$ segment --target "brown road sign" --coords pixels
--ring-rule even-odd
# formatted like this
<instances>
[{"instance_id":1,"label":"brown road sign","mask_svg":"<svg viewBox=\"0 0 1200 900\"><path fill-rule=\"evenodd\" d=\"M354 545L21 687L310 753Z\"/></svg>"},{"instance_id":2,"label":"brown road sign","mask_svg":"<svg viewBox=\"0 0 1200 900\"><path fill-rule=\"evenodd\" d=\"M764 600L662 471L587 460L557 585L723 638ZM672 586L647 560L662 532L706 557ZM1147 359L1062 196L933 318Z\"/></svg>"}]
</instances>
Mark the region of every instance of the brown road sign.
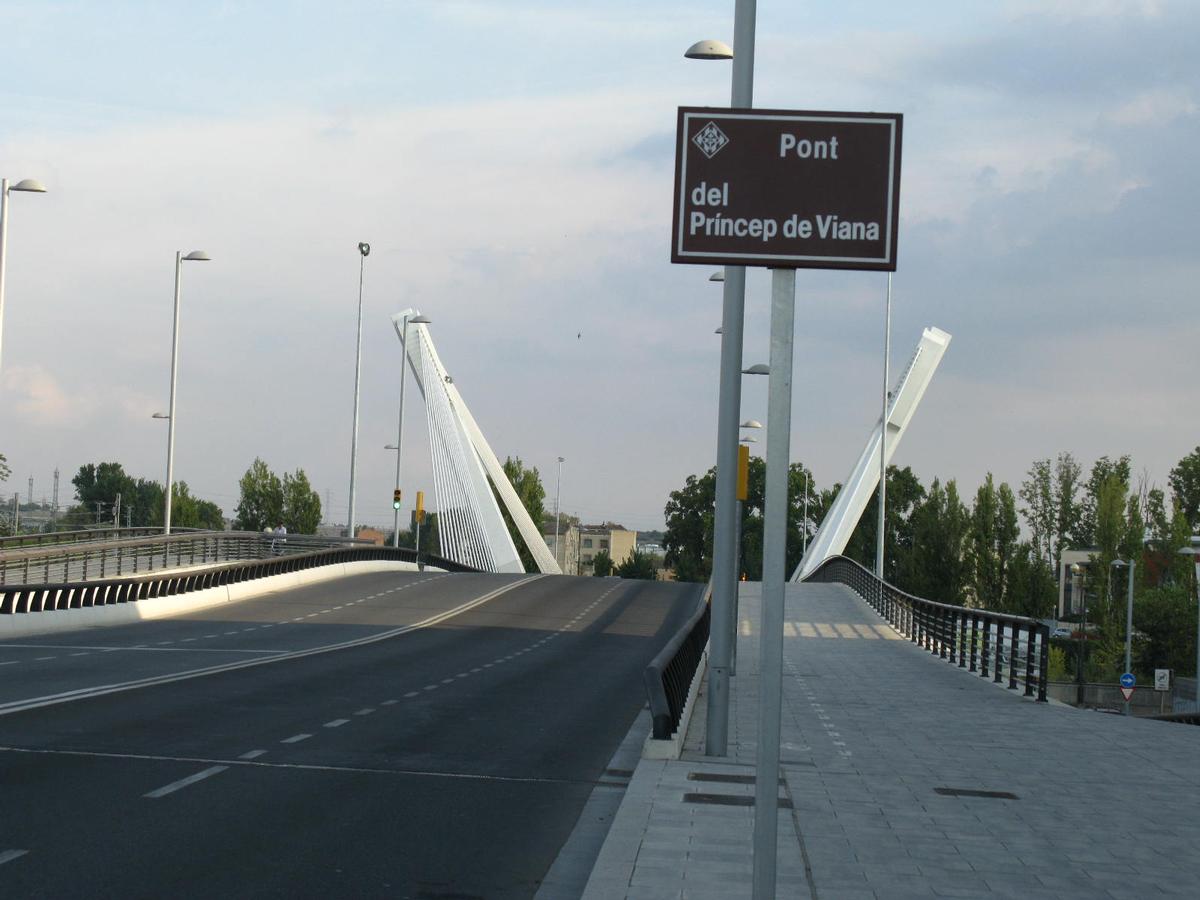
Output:
<instances>
[{"instance_id":1,"label":"brown road sign","mask_svg":"<svg viewBox=\"0 0 1200 900\"><path fill-rule=\"evenodd\" d=\"M902 116L894 114L682 107L678 112L672 263L895 271L896 267Z\"/></svg>"}]
</instances>

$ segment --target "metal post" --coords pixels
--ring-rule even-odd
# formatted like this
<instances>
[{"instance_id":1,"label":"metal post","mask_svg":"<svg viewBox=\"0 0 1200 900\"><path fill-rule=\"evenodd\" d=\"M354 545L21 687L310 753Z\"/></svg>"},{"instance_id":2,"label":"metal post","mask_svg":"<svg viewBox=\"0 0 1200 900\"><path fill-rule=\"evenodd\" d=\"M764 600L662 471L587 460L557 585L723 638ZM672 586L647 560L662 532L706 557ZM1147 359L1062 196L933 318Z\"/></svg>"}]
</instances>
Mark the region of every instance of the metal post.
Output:
<instances>
[{"instance_id":1,"label":"metal post","mask_svg":"<svg viewBox=\"0 0 1200 900\"><path fill-rule=\"evenodd\" d=\"M0 350L2 350L4 303L6 263L6 248L8 221L9 183L8 178L2 178L0 182Z\"/></svg>"},{"instance_id":2,"label":"metal post","mask_svg":"<svg viewBox=\"0 0 1200 900\"><path fill-rule=\"evenodd\" d=\"M561 488L561 467L565 459L560 456L557 459L556 492L555 503L555 551L556 561L561 557L560 567L564 573L567 570L566 561L566 555L560 546L560 510Z\"/></svg>"},{"instance_id":3,"label":"metal post","mask_svg":"<svg viewBox=\"0 0 1200 900\"><path fill-rule=\"evenodd\" d=\"M806 479L805 484L804 511L802 541L802 559L807 551L808 509L810 475L806 470L805 475Z\"/></svg>"},{"instance_id":4,"label":"metal post","mask_svg":"<svg viewBox=\"0 0 1200 900\"><path fill-rule=\"evenodd\" d=\"M358 246L360 253L360 281L358 295L358 313L356 347L351 458L347 528L347 537L353 538L355 534L355 489L357 454L357 445L360 403L361 353L363 278L366 258L370 251L369 244L360 242Z\"/></svg>"},{"instance_id":5,"label":"metal post","mask_svg":"<svg viewBox=\"0 0 1200 900\"><path fill-rule=\"evenodd\" d=\"M174 298L172 354L169 407L168 412L168 438L166 479L164 493L164 522L163 531L164 535L171 533L173 467L178 361L182 258L182 251L177 251L175 263Z\"/></svg>"},{"instance_id":6,"label":"metal post","mask_svg":"<svg viewBox=\"0 0 1200 900\"><path fill-rule=\"evenodd\" d=\"M1194 702L1196 710L1200 713L1200 555L1194 555L1194 569L1197 587L1198 612L1197 627L1196 666L1195 679L1195 689Z\"/></svg>"},{"instance_id":7,"label":"metal post","mask_svg":"<svg viewBox=\"0 0 1200 900\"><path fill-rule=\"evenodd\" d=\"M1134 589L1134 578L1136 562L1130 554L1128 573L1127 609L1125 651L1125 672L1131 672L1131 644ZM1131 715L1131 709L1130 700L1125 700L1123 712L1126 716Z\"/></svg>"},{"instance_id":8,"label":"metal post","mask_svg":"<svg viewBox=\"0 0 1200 900\"><path fill-rule=\"evenodd\" d=\"M713 587L709 683L706 726L705 754L711 756L727 756L729 699L729 668L735 625L733 608L737 586L734 562L734 544L737 453L739 430L744 314L745 267L726 267L724 280L719 399L712 583ZM735 9L731 107L752 107L756 0L736 0Z\"/></svg>"},{"instance_id":9,"label":"metal post","mask_svg":"<svg viewBox=\"0 0 1200 900\"><path fill-rule=\"evenodd\" d=\"M889 397L890 335L892 288L892 273L889 271L887 278L883 375L882 405L880 441L880 469L878 493L878 520L876 550L876 575L880 580L884 580L884 568L886 525L886 443Z\"/></svg>"},{"instance_id":10,"label":"metal post","mask_svg":"<svg viewBox=\"0 0 1200 900\"><path fill-rule=\"evenodd\" d=\"M396 447L396 466L395 487L397 491L401 490L401 478L403 425L406 373L408 364L407 343L407 331L409 318L406 314L403 318L402 337L402 358L399 400L398 425L398 433ZM393 544L394 548L399 548L399 509L397 506L394 510L394 531ZM362 274L360 268L360 341L361 339L361 288ZM357 396L356 398L356 412L357 410Z\"/></svg>"},{"instance_id":11,"label":"metal post","mask_svg":"<svg viewBox=\"0 0 1200 900\"><path fill-rule=\"evenodd\" d=\"M764 516L764 551L760 635L760 713L758 734L753 861L753 900L773 900L776 896L776 865L778 818L778 788L782 691L782 671L788 493L793 360L795 269L775 269L772 273L771 321L766 484Z\"/></svg>"}]
</instances>

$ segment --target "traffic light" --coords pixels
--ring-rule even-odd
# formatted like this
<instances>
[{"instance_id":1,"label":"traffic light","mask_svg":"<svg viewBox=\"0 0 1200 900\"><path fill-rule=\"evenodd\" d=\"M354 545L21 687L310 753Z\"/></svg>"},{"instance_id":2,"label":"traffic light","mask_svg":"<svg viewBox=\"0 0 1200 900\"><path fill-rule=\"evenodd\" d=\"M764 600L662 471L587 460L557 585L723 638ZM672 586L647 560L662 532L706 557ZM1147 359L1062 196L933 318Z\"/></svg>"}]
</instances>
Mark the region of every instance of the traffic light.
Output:
<instances>
[{"instance_id":1,"label":"traffic light","mask_svg":"<svg viewBox=\"0 0 1200 900\"><path fill-rule=\"evenodd\" d=\"M393 495L393 507L395 510L399 510L401 506L401 495L402 493L400 489L395 489Z\"/></svg>"}]
</instances>

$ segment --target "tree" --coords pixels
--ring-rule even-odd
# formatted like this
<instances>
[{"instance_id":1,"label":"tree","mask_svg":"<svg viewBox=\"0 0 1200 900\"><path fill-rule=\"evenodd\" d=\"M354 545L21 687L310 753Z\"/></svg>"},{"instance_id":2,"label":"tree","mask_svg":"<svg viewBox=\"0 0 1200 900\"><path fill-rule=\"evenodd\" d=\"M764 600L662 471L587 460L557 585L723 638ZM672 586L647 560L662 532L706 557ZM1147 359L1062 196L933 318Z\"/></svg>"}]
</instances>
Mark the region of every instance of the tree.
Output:
<instances>
[{"instance_id":1,"label":"tree","mask_svg":"<svg viewBox=\"0 0 1200 900\"><path fill-rule=\"evenodd\" d=\"M970 581L976 600L983 608L1001 610L1007 606L1008 575L1016 552L1019 532L1014 496L1008 485L1003 482L997 490L990 472L978 490L970 517L967 538L966 558Z\"/></svg>"},{"instance_id":2,"label":"tree","mask_svg":"<svg viewBox=\"0 0 1200 900\"><path fill-rule=\"evenodd\" d=\"M1171 668L1181 675L1195 673L1195 639L1197 612L1195 592L1187 582L1147 590L1135 597L1135 618L1137 629L1147 636L1146 640L1137 644L1136 667L1140 672L1149 673L1156 668Z\"/></svg>"},{"instance_id":3,"label":"tree","mask_svg":"<svg viewBox=\"0 0 1200 900\"><path fill-rule=\"evenodd\" d=\"M715 481L715 467L701 476L689 475L682 488L670 494L664 512L666 527L663 540L667 565L674 568L677 580L688 582L706 582L711 575Z\"/></svg>"},{"instance_id":4,"label":"tree","mask_svg":"<svg viewBox=\"0 0 1200 900\"><path fill-rule=\"evenodd\" d=\"M912 594L928 599L956 605L963 605L968 572L963 557L969 524L967 512L960 499L955 480L948 481L944 488L936 478L931 485L926 498L912 513L913 546L907 558L901 560L898 585Z\"/></svg>"},{"instance_id":5,"label":"tree","mask_svg":"<svg viewBox=\"0 0 1200 900\"><path fill-rule=\"evenodd\" d=\"M1057 518L1055 509L1051 461L1047 458L1034 461L1019 489L1018 493L1024 504L1021 511L1031 532L1031 543L1037 553L1051 565L1056 565L1055 539Z\"/></svg>"},{"instance_id":6,"label":"tree","mask_svg":"<svg viewBox=\"0 0 1200 900\"><path fill-rule=\"evenodd\" d=\"M263 459L257 458L239 481L240 497L236 510L235 528L246 531L260 531L274 527L282 522L284 499L282 482L267 466Z\"/></svg>"},{"instance_id":7,"label":"tree","mask_svg":"<svg viewBox=\"0 0 1200 900\"><path fill-rule=\"evenodd\" d=\"M11 470L7 463L6 456L0 452L0 481L6 481L11 474Z\"/></svg>"},{"instance_id":8,"label":"tree","mask_svg":"<svg viewBox=\"0 0 1200 900\"><path fill-rule=\"evenodd\" d=\"M543 524L545 516L544 505L545 493L537 468L525 468L520 458L506 457L503 467L505 474L530 518L537 526ZM498 501L504 521L526 571L536 571L538 566L504 504Z\"/></svg>"},{"instance_id":9,"label":"tree","mask_svg":"<svg viewBox=\"0 0 1200 900\"><path fill-rule=\"evenodd\" d=\"M613 573L613 564L611 556L607 550L601 550L593 557L593 575L599 577L605 577Z\"/></svg>"},{"instance_id":10,"label":"tree","mask_svg":"<svg viewBox=\"0 0 1200 900\"><path fill-rule=\"evenodd\" d=\"M1015 549L1009 566L1005 595L1000 610L1006 613L1034 618L1044 618L1053 614L1057 600L1056 584L1048 564L1030 542L1022 542Z\"/></svg>"},{"instance_id":11,"label":"tree","mask_svg":"<svg viewBox=\"0 0 1200 900\"><path fill-rule=\"evenodd\" d=\"M282 480L282 522L289 532L301 534L315 534L321 519L321 503L319 495L312 487L303 469L298 469L293 473L285 473Z\"/></svg>"},{"instance_id":12,"label":"tree","mask_svg":"<svg viewBox=\"0 0 1200 900\"><path fill-rule=\"evenodd\" d=\"M615 568L614 573L622 578L645 580L656 580L656 569L654 563L654 559L650 554L641 552L635 548L625 561Z\"/></svg>"},{"instance_id":13,"label":"tree","mask_svg":"<svg viewBox=\"0 0 1200 900\"><path fill-rule=\"evenodd\" d=\"M925 491L910 467L889 466L887 470L885 540L885 559L884 580L896 585L905 564L903 559L911 554L913 543L912 513L925 498ZM878 491L871 497L847 543L844 555L857 561L868 569L874 570L877 550L878 510Z\"/></svg>"},{"instance_id":14,"label":"tree","mask_svg":"<svg viewBox=\"0 0 1200 900\"><path fill-rule=\"evenodd\" d=\"M1052 497L1054 512L1054 552L1053 561L1057 581L1061 567L1061 553L1078 533L1081 510L1077 497L1081 468L1069 452L1059 453L1055 464Z\"/></svg>"},{"instance_id":15,"label":"tree","mask_svg":"<svg viewBox=\"0 0 1200 900\"><path fill-rule=\"evenodd\" d=\"M1200 445L1182 459L1169 473L1168 481L1175 499L1194 534L1200 528Z\"/></svg>"},{"instance_id":16,"label":"tree","mask_svg":"<svg viewBox=\"0 0 1200 900\"><path fill-rule=\"evenodd\" d=\"M1097 533L1101 492L1107 482L1114 479L1121 484L1123 493L1129 489L1131 471L1130 458L1127 454L1114 461L1107 456L1100 457L1093 466L1088 479L1080 509L1079 521L1075 541L1080 548L1094 546L1101 540Z\"/></svg>"},{"instance_id":17,"label":"tree","mask_svg":"<svg viewBox=\"0 0 1200 900\"><path fill-rule=\"evenodd\" d=\"M224 519L222 511L215 503L198 499L191 495L186 482L175 482L172 498L172 527L224 530ZM162 487L154 483L160 500L162 496ZM162 508L160 504L158 516L161 522Z\"/></svg>"},{"instance_id":18,"label":"tree","mask_svg":"<svg viewBox=\"0 0 1200 900\"><path fill-rule=\"evenodd\" d=\"M110 523L118 494L125 501L133 499L135 492L135 482L125 472L121 464L114 462L103 462L98 464L87 464L81 467L72 482L76 489L76 495L83 509L71 517L79 524L95 523L97 513L103 523Z\"/></svg>"}]
</instances>

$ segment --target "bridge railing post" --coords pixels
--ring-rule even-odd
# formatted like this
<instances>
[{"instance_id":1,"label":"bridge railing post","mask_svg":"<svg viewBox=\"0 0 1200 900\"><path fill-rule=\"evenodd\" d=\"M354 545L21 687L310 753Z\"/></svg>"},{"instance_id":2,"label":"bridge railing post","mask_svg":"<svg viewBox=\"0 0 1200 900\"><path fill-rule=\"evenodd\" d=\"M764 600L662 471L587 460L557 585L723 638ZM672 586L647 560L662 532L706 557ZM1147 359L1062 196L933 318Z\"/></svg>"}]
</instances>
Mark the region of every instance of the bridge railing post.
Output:
<instances>
[{"instance_id":1,"label":"bridge railing post","mask_svg":"<svg viewBox=\"0 0 1200 900\"><path fill-rule=\"evenodd\" d=\"M983 677L988 677L989 673L988 667L989 663L988 655L989 651L989 644L990 624L986 617L981 617L982 632L980 662L980 672Z\"/></svg>"},{"instance_id":2,"label":"bridge railing post","mask_svg":"<svg viewBox=\"0 0 1200 900\"><path fill-rule=\"evenodd\" d=\"M995 629L996 629L993 653L993 679L994 683L998 684L1002 683L1003 677L1002 667L1003 663L1004 640L1003 625L1003 620L995 620Z\"/></svg>"},{"instance_id":3,"label":"bridge railing post","mask_svg":"<svg viewBox=\"0 0 1200 900\"><path fill-rule=\"evenodd\" d=\"M1009 680L1008 689L1013 690L1017 688L1016 668L1018 655L1019 643L1019 627L1014 622L1011 627L1011 635L1009 657Z\"/></svg>"}]
</instances>

